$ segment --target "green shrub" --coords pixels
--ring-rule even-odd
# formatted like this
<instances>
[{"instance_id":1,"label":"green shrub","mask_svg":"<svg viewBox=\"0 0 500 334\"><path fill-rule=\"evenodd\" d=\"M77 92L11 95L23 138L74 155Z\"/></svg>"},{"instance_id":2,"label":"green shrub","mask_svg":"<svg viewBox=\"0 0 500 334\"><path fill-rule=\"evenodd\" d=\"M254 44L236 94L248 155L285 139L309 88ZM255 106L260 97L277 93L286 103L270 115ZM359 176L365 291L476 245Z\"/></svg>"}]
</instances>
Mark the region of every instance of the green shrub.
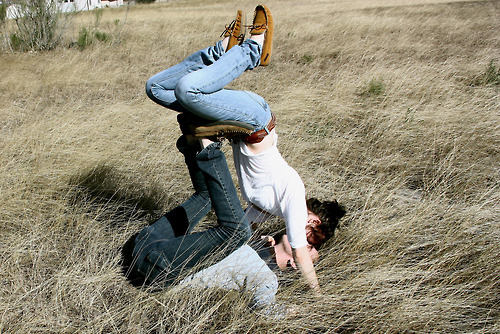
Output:
<instances>
[{"instance_id":1,"label":"green shrub","mask_svg":"<svg viewBox=\"0 0 500 334\"><path fill-rule=\"evenodd\" d=\"M385 91L385 85L382 79L372 79L368 84L367 91L365 92L369 95L373 96L377 96L382 95Z\"/></svg>"},{"instance_id":2,"label":"green shrub","mask_svg":"<svg viewBox=\"0 0 500 334\"><path fill-rule=\"evenodd\" d=\"M93 27L84 27L80 29L76 43L72 43L71 45L76 45L79 50L83 50L96 42L107 42L111 40L111 38L109 34L105 32L98 30L99 25L103 14L103 9L98 9L98 8L94 10L95 18ZM118 24L119 20L115 20L115 26L119 25Z\"/></svg>"},{"instance_id":3,"label":"green shrub","mask_svg":"<svg viewBox=\"0 0 500 334\"><path fill-rule=\"evenodd\" d=\"M53 49L61 43L61 34L59 30L61 15L62 14L59 9L56 0L26 0L20 3L22 16L15 19L17 31L12 34L10 39L14 50L21 51L30 51L49 50Z\"/></svg>"},{"instance_id":4,"label":"green shrub","mask_svg":"<svg viewBox=\"0 0 500 334\"><path fill-rule=\"evenodd\" d=\"M15 33L13 33L9 35L10 44L13 50L18 50L22 49L23 40Z\"/></svg>"},{"instance_id":5,"label":"green shrub","mask_svg":"<svg viewBox=\"0 0 500 334\"><path fill-rule=\"evenodd\" d=\"M500 69L496 63L497 59L492 59L488 64L484 72L473 75L468 85L475 86L493 85L497 86L500 85Z\"/></svg>"},{"instance_id":6,"label":"green shrub","mask_svg":"<svg viewBox=\"0 0 500 334\"><path fill-rule=\"evenodd\" d=\"M92 43L92 39L90 31L87 28L83 27L85 28L81 28L79 32L78 37L76 44L78 48L78 49L83 50Z\"/></svg>"},{"instance_id":7,"label":"green shrub","mask_svg":"<svg viewBox=\"0 0 500 334\"><path fill-rule=\"evenodd\" d=\"M100 42L105 42L109 41L110 38L108 34L104 32L99 31L95 31L94 34L95 39Z\"/></svg>"},{"instance_id":8,"label":"green shrub","mask_svg":"<svg viewBox=\"0 0 500 334\"><path fill-rule=\"evenodd\" d=\"M484 84L489 85L500 85L500 68L497 68L495 59L492 59L486 69L484 75Z\"/></svg>"},{"instance_id":9,"label":"green shrub","mask_svg":"<svg viewBox=\"0 0 500 334\"><path fill-rule=\"evenodd\" d=\"M3 25L5 21L7 14L7 5L4 3L0 3L0 25Z\"/></svg>"},{"instance_id":10,"label":"green shrub","mask_svg":"<svg viewBox=\"0 0 500 334\"><path fill-rule=\"evenodd\" d=\"M313 57L312 55L308 55L306 54L305 56L304 54L300 60L300 63L304 64L308 64L312 62L313 61Z\"/></svg>"},{"instance_id":11,"label":"green shrub","mask_svg":"<svg viewBox=\"0 0 500 334\"><path fill-rule=\"evenodd\" d=\"M153 3L156 1L154 0L136 0L135 2L139 4L146 4Z\"/></svg>"},{"instance_id":12,"label":"green shrub","mask_svg":"<svg viewBox=\"0 0 500 334\"><path fill-rule=\"evenodd\" d=\"M0 51L4 49L7 49L12 50L10 45L9 36L7 29L7 21L6 23L7 15L7 7L8 7L7 3L3 2L0 1Z\"/></svg>"},{"instance_id":13,"label":"green shrub","mask_svg":"<svg viewBox=\"0 0 500 334\"><path fill-rule=\"evenodd\" d=\"M96 30L93 31L89 28L84 27L80 29L76 43L71 44L73 45L77 44L76 45L80 51L85 49L96 41L101 42L106 42L110 40L110 36L107 33Z\"/></svg>"}]
</instances>

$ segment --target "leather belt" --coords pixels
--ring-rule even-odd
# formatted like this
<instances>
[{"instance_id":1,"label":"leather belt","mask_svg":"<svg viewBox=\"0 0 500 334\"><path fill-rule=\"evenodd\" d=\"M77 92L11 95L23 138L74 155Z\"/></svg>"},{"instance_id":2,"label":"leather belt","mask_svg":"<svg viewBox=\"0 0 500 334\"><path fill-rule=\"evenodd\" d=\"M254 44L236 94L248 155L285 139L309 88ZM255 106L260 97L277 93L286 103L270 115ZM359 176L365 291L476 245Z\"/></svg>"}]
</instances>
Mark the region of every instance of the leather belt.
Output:
<instances>
[{"instance_id":1,"label":"leather belt","mask_svg":"<svg viewBox=\"0 0 500 334\"><path fill-rule=\"evenodd\" d=\"M252 144L261 142L275 127L276 123L276 119L274 114L271 114L271 119L267 126L263 129L255 132L248 136L243 138L244 142Z\"/></svg>"}]
</instances>

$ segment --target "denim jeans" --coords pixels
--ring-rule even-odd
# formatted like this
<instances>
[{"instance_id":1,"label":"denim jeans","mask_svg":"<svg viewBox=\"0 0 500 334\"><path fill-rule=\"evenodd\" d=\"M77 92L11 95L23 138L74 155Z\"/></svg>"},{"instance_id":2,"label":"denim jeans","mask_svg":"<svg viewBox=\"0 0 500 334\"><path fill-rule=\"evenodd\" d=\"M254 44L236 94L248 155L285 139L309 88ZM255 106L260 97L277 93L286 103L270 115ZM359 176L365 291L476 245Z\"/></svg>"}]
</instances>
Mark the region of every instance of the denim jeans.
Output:
<instances>
[{"instance_id":1,"label":"denim jeans","mask_svg":"<svg viewBox=\"0 0 500 334\"><path fill-rule=\"evenodd\" d=\"M161 105L179 112L188 112L204 119L212 121L230 120L243 122L254 126L255 131L265 128L271 119L271 111L264 98L252 92L226 89L223 88L246 71L254 69L260 62L261 45L251 40L247 40L240 46L235 46L225 53L220 41L214 46L203 49L194 53L180 63L152 76L146 83L146 93L152 100Z\"/></svg>"},{"instance_id":2,"label":"denim jeans","mask_svg":"<svg viewBox=\"0 0 500 334\"><path fill-rule=\"evenodd\" d=\"M153 224L143 229L137 236L134 243L132 271L142 277L147 284L159 283L165 286L170 284L188 274L190 269L202 263L215 253L221 256L219 260L228 255L246 242L251 237L251 230L242 208L227 165L224 153L220 149L222 143L213 143L192 158L192 152L184 147L184 154L191 174L203 173L203 179L192 178L196 193L181 205L168 213ZM210 209L210 202L217 216L218 225L200 232L183 235L178 233L188 233ZM180 229L176 228L178 224L185 226ZM177 217L179 221L173 221Z\"/></svg>"}]
</instances>

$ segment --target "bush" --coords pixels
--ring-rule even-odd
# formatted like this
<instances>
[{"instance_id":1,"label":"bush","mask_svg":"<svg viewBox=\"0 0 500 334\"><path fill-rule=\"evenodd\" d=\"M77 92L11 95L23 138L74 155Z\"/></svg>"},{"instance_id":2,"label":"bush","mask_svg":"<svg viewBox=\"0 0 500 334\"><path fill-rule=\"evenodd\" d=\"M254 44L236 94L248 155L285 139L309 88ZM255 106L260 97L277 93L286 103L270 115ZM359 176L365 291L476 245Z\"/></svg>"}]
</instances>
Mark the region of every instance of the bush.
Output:
<instances>
[{"instance_id":1,"label":"bush","mask_svg":"<svg viewBox=\"0 0 500 334\"><path fill-rule=\"evenodd\" d=\"M75 43L79 50L83 50L94 43L95 39L96 40L100 42L106 42L110 40L110 38L108 34L107 33L96 30L93 31L90 29L83 27L79 32L77 41Z\"/></svg>"},{"instance_id":2,"label":"bush","mask_svg":"<svg viewBox=\"0 0 500 334\"><path fill-rule=\"evenodd\" d=\"M99 41L100 42L105 42L109 40L110 38L108 34L104 32L99 31L95 31L94 35L95 39Z\"/></svg>"},{"instance_id":3,"label":"bush","mask_svg":"<svg viewBox=\"0 0 500 334\"><path fill-rule=\"evenodd\" d=\"M385 91L385 86L384 82L380 79L372 79L368 84L367 93L368 95L375 96L382 95Z\"/></svg>"},{"instance_id":4,"label":"bush","mask_svg":"<svg viewBox=\"0 0 500 334\"><path fill-rule=\"evenodd\" d=\"M500 85L500 68L497 68L495 64L496 60L492 59L489 64L484 74L484 84L489 85Z\"/></svg>"},{"instance_id":5,"label":"bush","mask_svg":"<svg viewBox=\"0 0 500 334\"><path fill-rule=\"evenodd\" d=\"M94 43L95 41L102 42L107 42L111 40L110 35L104 32L97 30L99 25L103 14L103 9L94 9L95 19L93 27L86 28L86 27L81 28L79 32L77 41L69 46L73 46L76 44L79 50L83 50ZM115 20L115 25L118 26L119 20Z\"/></svg>"},{"instance_id":6,"label":"bush","mask_svg":"<svg viewBox=\"0 0 500 334\"><path fill-rule=\"evenodd\" d=\"M7 14L7 5L4 3L0 3L0 26L4 24Z\"/></svg>"},{"instance_id":7,"label":"bush","mask_svg":"<svg viewBox=\"0 0 500 334\"><path fill-rule=\"evenodd\" d=\"M313 56L311 55L306 54L305 56L304 54L300 60L300 63L303 64L308 64L312 62L313 60Z\"/></svg>"},{"instance_id":8,"label":"bush","mask_svg":"<svg viewBox=\"0 0 500 334\"><path fill-rule=\"evenodd\" d=\"M17 28L17 32L13 33L10 37L13 49L19 51L37 51L54 49L61 41L61 35L58 30L61 14L56 0L25 0L20 4L22 15L15 19Z\"/></svg>"},{"instance_id":9,"label":"bush","mask_svg":"<svg viewBox=\"0 0 500 334\"><path fill-rule=\"evenodd\" d=\"M5 45L3 46L9 47L8 40L7 30L6 27L7 9L7 5L5 2L1 2L0 5L0 37L3 42ZM1 43L0 45L0 51L1 49Z\"/></svg>"},{"instance_id":10,"label":"bush","mask_svg":"<svg viewBox=\"0 0 500 334\"><path fill-rule=\"evenodd\" d=\"M92 39L90 31L86 28L84 27L79 31L78 38L76 42L77 47L81 50L83 50L92 43Z\"/></svg>"}]
</instances>

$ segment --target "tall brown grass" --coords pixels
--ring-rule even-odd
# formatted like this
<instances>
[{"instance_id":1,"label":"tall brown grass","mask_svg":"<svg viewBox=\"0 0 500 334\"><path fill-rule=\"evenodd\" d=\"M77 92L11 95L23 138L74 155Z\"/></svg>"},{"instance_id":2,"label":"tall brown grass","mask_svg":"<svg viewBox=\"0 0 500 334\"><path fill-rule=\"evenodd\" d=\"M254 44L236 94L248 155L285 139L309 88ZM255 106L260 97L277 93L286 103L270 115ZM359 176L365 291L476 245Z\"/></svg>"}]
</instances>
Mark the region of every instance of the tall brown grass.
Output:
<instances>
[{"instance_id":1,"label":"tall brown grass","mask_svg":"<svg viewBox=\"0 0 500 334\"><path fill-rule=\"evenodd\" d=\"M489 66L499 70L499 1L452 2L440 1L268 1L276 22L275 45L271 66L246 73L230 87L255 91L267 99L279 120L280 150L305 181L308 195L326 199L337 198L349 211L334 239L323 250L317 271L325 295L318 299L311 297L296 278L286 275L277 299L296 308L295 316L277 321L249 311L247 296L234 292L168 289L158 293L129 286L120 271L120 248L127 238L166 210L183 201L191 192L188 176L174 144L178 134L174 113L156 105L145 97L143 85L149 76L180 61L192 52L214 42L237 8L246 9L250 20L255 3L190 0L104 10L101 27L113 27L117 19L124 23L120 43L93 45L83 51L64 47L51 52L0 54L0 144L0 332L5 333L368 333L499 333L499 315L499 99L499 83L484 80ZM93 22L93 13L81 13L75 23L84 25ZM69 40L76 38L78 26L68 33Z\"/></svg>"}]
</instances>

